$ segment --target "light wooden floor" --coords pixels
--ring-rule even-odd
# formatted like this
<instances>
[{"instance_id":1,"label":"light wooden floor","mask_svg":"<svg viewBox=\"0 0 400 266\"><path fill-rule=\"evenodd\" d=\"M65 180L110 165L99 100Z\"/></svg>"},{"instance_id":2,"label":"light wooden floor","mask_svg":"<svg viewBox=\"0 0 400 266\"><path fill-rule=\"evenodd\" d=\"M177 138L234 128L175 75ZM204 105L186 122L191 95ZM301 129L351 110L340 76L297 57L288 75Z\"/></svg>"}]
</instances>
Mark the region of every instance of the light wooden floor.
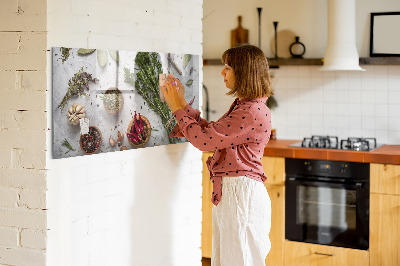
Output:
<instances>
[{"instance_id":1,"label":"light wooden floor","mask_svg":"<svg viewBox=\"0 0 400 266\"><path fill-rule=\"evenodd\" d=\"M204 258L203 256L202 261L202 266L211 266L211 259L209 258Z\"/></svg>"}]
</instances>

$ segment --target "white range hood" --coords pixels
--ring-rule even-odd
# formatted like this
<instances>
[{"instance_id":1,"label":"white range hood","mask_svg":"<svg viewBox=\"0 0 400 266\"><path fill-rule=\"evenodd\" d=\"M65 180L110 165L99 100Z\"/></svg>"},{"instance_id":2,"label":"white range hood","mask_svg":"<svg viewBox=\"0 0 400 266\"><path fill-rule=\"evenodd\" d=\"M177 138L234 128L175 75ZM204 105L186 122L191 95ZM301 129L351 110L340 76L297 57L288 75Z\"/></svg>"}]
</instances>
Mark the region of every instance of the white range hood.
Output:
<instances>
[{"instance_id":1,"label":"white range hood","mask_svg":"<svg viewBox=\"0 0 400 266\"><path fill-rule=\"evenodd\" d=\"M320 70L327 71L353 70L362 71L366 71L359 66L359 57L356 46L356 21L355 17L356 13L356 8L355 0L328 0L328 41L323 64Z\"/></svg>"}]
</instances>

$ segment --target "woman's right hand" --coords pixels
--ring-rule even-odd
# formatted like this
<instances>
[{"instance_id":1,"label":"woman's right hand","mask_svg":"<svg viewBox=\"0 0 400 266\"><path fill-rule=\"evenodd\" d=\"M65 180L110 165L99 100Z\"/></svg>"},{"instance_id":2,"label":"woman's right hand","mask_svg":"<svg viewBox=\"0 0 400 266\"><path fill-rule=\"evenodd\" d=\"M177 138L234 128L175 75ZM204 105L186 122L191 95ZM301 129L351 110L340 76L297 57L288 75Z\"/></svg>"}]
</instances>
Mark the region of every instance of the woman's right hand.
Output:
<instances>
[{"instance_id":1,"label":"woman's right hand","mask_svg":"<svg viewBox=\"0 0 400 266\"><path fill-rule=\"evenodd\" d=\"M184 108L186 107L187 103L185 99L185 89L183 85L180 81L180 80L174 77L168 76L167 79L171 82L176 82L178 89L179 87L178 93L179 101L181 106Z\"/></svg>"}]
</instances>

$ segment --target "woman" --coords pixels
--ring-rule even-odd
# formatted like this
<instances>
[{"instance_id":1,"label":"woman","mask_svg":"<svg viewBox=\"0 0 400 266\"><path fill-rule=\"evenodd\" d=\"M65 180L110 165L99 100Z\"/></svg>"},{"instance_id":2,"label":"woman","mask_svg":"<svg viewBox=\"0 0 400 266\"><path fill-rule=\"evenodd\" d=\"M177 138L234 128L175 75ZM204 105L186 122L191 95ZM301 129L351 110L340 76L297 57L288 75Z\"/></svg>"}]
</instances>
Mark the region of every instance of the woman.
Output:
<instances>
[{"instance_id":1,"label":"woman","mask_svg":"<svg viewBox=\"0 0 400 266\"><path fill-rule=\"evenodd\" d=\"M268 64L266 58L260 49L251 45L244 45L226 50L222 56L222 61L225 65L221 72L225 85L229 90L228 95L232 95L237 97L226 114L215 122L208 122L200 117L200 111L192 109L184 100L184 86L176 79L170 77L166 85L162 89L166 101L178 123L171 135L175 137L185 137L197 148L203 151L214 151L213 157L208 158L207 164L213 185L212 201L214 205L212 217L213 223L213 240L212 265L234 266L239 265L265 265L265 259L270 249L269 235L271 220L271 205L269 196L263 183L266 179L261 162L264 149L269 140L271 127L270 111L266 105L267 97L272 94Z\"/></svg>"}]
</instances>

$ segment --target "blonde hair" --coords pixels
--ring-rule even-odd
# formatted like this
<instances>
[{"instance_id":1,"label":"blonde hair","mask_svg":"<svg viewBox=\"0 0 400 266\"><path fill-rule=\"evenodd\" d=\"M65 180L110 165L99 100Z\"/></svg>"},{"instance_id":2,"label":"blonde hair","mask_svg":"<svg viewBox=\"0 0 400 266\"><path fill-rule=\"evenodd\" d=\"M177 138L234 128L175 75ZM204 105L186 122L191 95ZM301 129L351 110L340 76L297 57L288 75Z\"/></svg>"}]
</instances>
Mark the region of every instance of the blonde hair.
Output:
<instances>
[{"instance_id":1,"label":"blonde hair","mask_svg":"<svg viewBox=\"0 0 400 266\"><path fill-rule=\"evenodd\" d=\"M240 45L240 46L226 50L222 55L221 59L223 63L228 65L233 69L235 77L235 82L234 87L226 95L233 95L240 98L250 98L252 99L262 97L268 97L274 94L271 87L271 80L269 70L268 62L262 50L255 46L251 45Z\"/></svg>"}]
</instances>

